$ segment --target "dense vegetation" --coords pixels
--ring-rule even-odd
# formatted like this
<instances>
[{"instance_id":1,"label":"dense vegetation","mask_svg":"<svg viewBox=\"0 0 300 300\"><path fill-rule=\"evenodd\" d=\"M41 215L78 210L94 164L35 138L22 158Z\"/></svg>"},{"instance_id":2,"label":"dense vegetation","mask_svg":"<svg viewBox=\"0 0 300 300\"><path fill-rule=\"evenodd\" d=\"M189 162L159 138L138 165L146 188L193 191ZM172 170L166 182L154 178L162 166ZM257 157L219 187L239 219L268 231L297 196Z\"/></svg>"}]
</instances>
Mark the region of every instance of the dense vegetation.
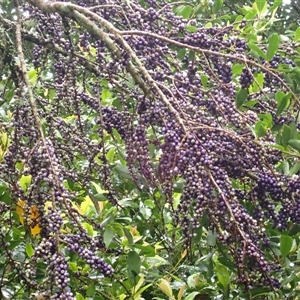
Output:
<instances>
[{"instance_id":1,"label":"dense vegetation","mask_svg":"<svg viewBox=\"0 0 300 300\"><path fill-rule=\"evenodd\" d=\"M4 0L0 5L0 52L1 56L0 109L0 299L186 299L299 299L300 219L300 125L299 120L300 96L300 30L293 16L298 13L296 8L291 12L279 1L270 2L259 0L248 4L232 1L169 2L161 0L93 0L56 1L36 0Z\"/></svg>"}]
</instances>

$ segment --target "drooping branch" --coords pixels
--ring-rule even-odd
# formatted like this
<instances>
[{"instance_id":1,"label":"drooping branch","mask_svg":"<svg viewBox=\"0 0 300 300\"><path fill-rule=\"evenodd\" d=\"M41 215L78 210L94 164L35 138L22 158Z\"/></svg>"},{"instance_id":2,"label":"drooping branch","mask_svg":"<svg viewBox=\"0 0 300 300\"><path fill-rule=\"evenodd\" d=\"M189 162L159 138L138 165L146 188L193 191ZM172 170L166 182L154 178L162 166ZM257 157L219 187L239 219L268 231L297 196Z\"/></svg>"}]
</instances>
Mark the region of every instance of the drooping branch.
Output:
<instances>
[{"instance_id":1,"label":"drooping branch","mask_svg":"<svg viewBox=\"0 0 300 300\"><path fill-rule=\"evenodd\" d=\"M21 26L21 13L20 13L17 0L15 0L15 4L17 12L17 16L16 31L16 41L18 56L20 61L20 65L22 73L23 78L26 86L29 101L36 125L39 132L41 138L44 139L44 135L40 118L38 114L38 112L30 82L28 74L24 55L22 47Z\"/></svg>"},{"instance_id":2,"label":"drooping branch","mask_svg":"<svg viewBox=\"0 0 300 300\"><path fill-rule=\"evenodd\" d=\"M62 15L66 15L76 20L81 25L87 29L90 33L99 38L104 42L105 42L112 54L119 58L122 58L122 53L110 36L106 33L87 17L85 15L92 17L111 32L122 45L138 68L136 68L130 61L126 66L128 71L143 91L146 96L152 96L151 88L154 89L163 101L169 110L175 117L183 129L187 134L187 129L175 108L172 105L155 81L154 81L149 73L133 50L121 35L121 32L114 27L111 23L100 17L96 14L87 9L70 3L60 2L51 3L41 0L29 0L30 3L47 13L52 13L56 12ZM142 79L141 75L143 75L147 82Z\"/></svg>"}]
</instances>

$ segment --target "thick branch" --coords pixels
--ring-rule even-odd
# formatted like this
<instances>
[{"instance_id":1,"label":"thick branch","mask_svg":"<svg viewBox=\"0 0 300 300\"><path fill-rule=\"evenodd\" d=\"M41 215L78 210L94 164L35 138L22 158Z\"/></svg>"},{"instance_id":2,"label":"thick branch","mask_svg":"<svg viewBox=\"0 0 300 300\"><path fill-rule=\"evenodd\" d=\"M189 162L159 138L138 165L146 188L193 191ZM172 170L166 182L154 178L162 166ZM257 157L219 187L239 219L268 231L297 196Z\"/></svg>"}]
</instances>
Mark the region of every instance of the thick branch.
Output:
<instances>
[{"instance_id":1,"label":"thick branch","mask_svg":"<svg viewBox=\"0 0 300 300\"><path fill-rule=\"evenodd\" d=\"M81 25L86 28L89 32L98 37L105 42L109 49L116 57L120 58L122 57L122 53L116 45L115 41L110 38L108 34L101 29L85 15L87 15L96 20L113 34L123 46L139 69L139 70L129 62L127 66L128 71L143 91L147 97L152 94L150 90L151 86L156 91L168 108L170 112L174 115L176 119L180 124L185 132L187 132L186 128L176 109L175 109L162 91L158 86L131 47L123 38L121 32L117 29L109 22L87 9L70 3L60 2L51 3L41 0L29 0L29 2L43 11L49 13L57 12L62 15L66 15L73 18ZM146 82L142 79L141 74L146 78L148 82Z\"/></svg>"}]
</instances>

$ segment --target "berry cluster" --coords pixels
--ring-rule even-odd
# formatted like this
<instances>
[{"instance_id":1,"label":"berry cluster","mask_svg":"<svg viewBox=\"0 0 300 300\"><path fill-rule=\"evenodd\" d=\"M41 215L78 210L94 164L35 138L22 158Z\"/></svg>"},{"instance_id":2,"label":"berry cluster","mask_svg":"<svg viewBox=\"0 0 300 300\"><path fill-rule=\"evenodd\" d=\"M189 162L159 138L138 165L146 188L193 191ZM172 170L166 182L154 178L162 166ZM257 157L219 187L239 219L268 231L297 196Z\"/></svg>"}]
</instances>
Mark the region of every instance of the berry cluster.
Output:
<instances>
[{"instance_id":1,"label":"berry cluster","mask_svg":"<svg viewBox=\"0 0 300 300\"><path fill-rule=\"evenodd\" d=\"M286 228L289 222L300 222L299 174L291 178L280 173L276 165L282 158L282 153L269 146L276 141L270 131L258 140L251 131L262 114L270 114L277 125L296 119L291 115L276 116L277 102L263 91L251 94L248 100L257 99L257 105L239 110L236 106L236 91L252 86L254 72L263 74L265 87L271 94L284 87L285 82L271 71L284 64L294 67L293 61L278 54L268 63L248 55L247 43L232 26L190 29L188 21L173 13L172 6L166 2L162 10L154 0L145 1L146 9L136 1L85 1L72 1L83 8L92 6L98 21L92 26L83 24L81 29L68 14L46 14L26 2L21 9L29 11L35 25L31 30L36 32L41 41L34 47L32 68L43 67L34 91L36 112L27 104L26 85L22 80L16 88L12 111L11 132L11 144L0 169L0 178L6 178L11 188L12 200L21 198L27 201L26 219L30 220L30 206L36 205L40 216L39 223L42 228L42 238L33 259L45 261L49 278L54 278L55 299L71 299L66 259L69 252L75 254L106 277L112 277L115 270L97 253L105 248L102 237L89 237L80 224L82 220L93 224L93 220L82 217L72 209L72 202L78 203L83 191L90 192L90 182L98 182L112 205L118 206L117 199L130 193L126 188L120 188L120 178L106 157L109 145L122 144L128 169L138 189L148 188L148 192L157 189L164 195L169 207L173 204L173 188L180 179L184 182L178 207L170 209L175 224L179 225L186 245L191 242L205 215L209 218L208 227L217 229L220 241L227 246L238 270L238 281L249 287L266 283L278 289L278 281L270 274L277 270L269 256L264 256L264 247L270 243L263 229L266 221L281 230ZM243 62L248 61L240 76L233 74L232 65ZM17 184L22 176L29 176L31 181L25 189ZM108 21L111 25L100 34L96 29L100 21L104 24ZM69 224L72 234L62 231L65 222ZM260 71L256 64L267 65L269 70ZM36 113L41 121L41 129L36 123ZM114 34L113 26L125 34ZM52 202L52 208L46 210L47 202ZM296 199L292 204L288 199Z\"/></svg>"},{"instance_id":2,"label":"berry cluster","mask_svg":"<svg viewBox=\"0 0 300 300\"><path fill-rule=\"evenodd\" d=\"M242 71L242 73L240 77L240 82L241 88L247 88L252 84L253 80L253 76L248 68L244 68Z\"/></svg>"}]
</instances>

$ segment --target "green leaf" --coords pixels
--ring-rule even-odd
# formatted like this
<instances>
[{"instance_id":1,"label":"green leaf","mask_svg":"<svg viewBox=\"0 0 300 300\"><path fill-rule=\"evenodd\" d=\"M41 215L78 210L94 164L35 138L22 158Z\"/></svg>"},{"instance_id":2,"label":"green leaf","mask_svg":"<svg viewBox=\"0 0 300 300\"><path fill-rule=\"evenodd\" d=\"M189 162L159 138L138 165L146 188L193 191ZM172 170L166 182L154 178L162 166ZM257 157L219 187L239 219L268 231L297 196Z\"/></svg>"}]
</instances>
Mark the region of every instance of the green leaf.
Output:
<instances>
[{"instance_id":1,"label":"green leaf","mask_svg":"<svg viewBox=\"0 0 300 300\"><path fill-rule=\"evenodd\" d=\"M133 244L133 238L131 233L127 228L123 228L123 231L128 241L129 246L130 245Z\"/></svg>"},{"instance_id":2,"label":"green leaf","mask_svg":"<svg viewBox=\"0 0 300 300\"><path fill-rule=\"evenodd\" d=\"M155 255L155 249L151 246L149 245L145 246L138 244L134 244L133 247L141 250L140 254L143 254L147 257L154 257Z\"/></svg>"},{"instance_id":3,"label":"green leaf","mask_svg":"<svg viewBox=\"0 0 300 300\"><path fill-rule=\"evenodd\" d=\"M260 296L268 295L270 292L270 288L254 288L250 290L251 296L254 298L256 298Z\"/></svg>"},{"instance_id":4,"label":"green leaf","mask_svg":"<svg viewBox=\"0 0 300 300\"><path fill-rule=\"evenodd\" d=\"M32 177L31 175L22 175L22 177L20 179L20 185L24 192L25 191L27 190L27 186L30 185Z\"/></svg>"},{"instance_id":5,"label":"green leaf","mask_svg":"<svg viewBox=\"0 0 300 300\"><path fill-rule=\"evenodd\" d=\"M279 37L277 33L275 32L269 37L269 41L267 51L267 60L270 61L273 57L277 51L279 46Z\"/></svg>"},{"instance_id":6,"label":"green leaf","mask_svg":"<svg viewBox=\"0 0 300 300\"><path fill-rule=\"evenodd\" d=\"M285 93L281 91L277 91L275 95L275 100L278 102L282 100L282 99L285 95Z\"/></svg>"},{"instance_id":7,"label":"green leaf","mask_svg":"<svg viewBox=\"0 0 300 300\"><path fill-rule=\"evenodd\" d=\"M297 127L295 122L294 121L290 123L291 133L291 139L296 139L297 137Z\"/></svg>"},{"instance_id":8,"label":"green leaf","mask_svg":"<svg viewBox=\"0 0 300 300\"><path fill-rule=\"evenodd\" d=\"M102 194L104 191L98 183L91 181L91 183L95 188L97 192L98 193Z\"/></svg>"},{"instance_id":9,"label":"green leaf","mask_svg":"<svg viewBox=\"0 0 300 300\"><path fill-rule=\"evenodd\" d=\"M144 286L135 293L134 298L135 299L137 300L142 299L138 296L140 295L147 289L154 284L151 283L149 284L145 286Z\"/></svg>"},{"instance_id":10,"label":"green leaf","mask_svg":"<svg viewBox=\"0 0 300 300\"><path fill-rule=\"evenodd\" d=\"M261 57L265 59L266 59L266 54L255 44L250 42L247 44L249 48L255 52Z\"/></svg>"},{"instance_id":11,"label":"green leaf","mask_svg":"<svg viewBox=\"0 0 300 300\"><path fill-rule=\"evenodd\" d=\"M155 202L153 200L149 199L148 199L144 201L144 205L150 207L148 208L152 208L152 209L156 207Z\"/></svg>"},{"instance_id":12,"label":"green leaf","mask_svg":"<svg viewBox=\"0 0 300 300\"><path fill-rule=\"evenodd\" d=\"M85 299L81 294L77 292L76 295L76 300L85 300Z\"/></svg>"},{"instance_id":13,"label":"green leaf","mask_svg":"<svg viewBox=\"0 0 300 300\"><path fill-rule=\"evenodd\" d=\"M101 98L103 102L107 103L107 102L109 101L106 101L111 99L111 92L107 89L103 89L101 94Z\"/></svg>"},{"instance_id":14,"label":"green leaf","mask_svg":"<svg viewBox=\"0 0 300 300\"><path fill-rule=\"evenodd\" d=\"M250 108L253 108L258 102L258 100L251 100L249 101L248 101L243 105Z\"/></svg>"},{"instance_id":15,"label":"green leaf","mask_svg":"<svg viewBox=\"0 0 300 300\"><path fill-rule=\"evenodd\" d=\"M277 105L276 115L279 116L288 106L290 102L291 93L289 93L285 95L277 104L278 106Z\"/></svg>"},{"instance_id":16,"label":"green leaf","mask_svg":"<svg viewBox=\"0 0 300 300\"><path fill-rule=\"evenodd\" d=\"M295 34L294 41L298 41L300 38L300 28L299 26L295 32Z\"/></svg>"},{"instance_id":17,"label":"green leaf","mask_svg":"<svg viewBox=\"0 0 300 300\"><path fill-rule=\"evenodd\" d=\"M235 266L233 262L230 261L228 257L219 257L218 260L221 264L227 267L232 270L235 270Z\"/></svg>"},{"instance_id":18,"label":"green leaf","mask_svg":"<svg viewBox=\"0 0 300 300\"><path fill-rule=\"evenodd\" d=\"M115 169L119 176L123 177L124 178L130 179L132 178L128 168L129 167L119 164L113 169Z\"/></svg>"},{"instance_id":19,"label":"green leaf","mask_svg":"<svg viewBox=\"0 0 300 300\"><path fill-rule=\"evenodd\" d=\"M293 175L297 173L300 169L300 162L298 162L296 163L295 164L291 169L290 168L289 175Z\"/></svg>"},{"instance_id":20,"label":"green leaf","mask_svg":"<svg viewBox=\"0 0 300 300\"><path fill-rule=\"evenodd\" d=\"M286 146L287 148L288 142L291 138L291 128L289 126L285 125L283 126L282 135L282 144L285 148Z\"/></svg>"},{"instance_id":21,"label":"green leaf","mask_svg":"<svg viewBox=\"0 0 300 300\"><path fill-rule=\"evenodd\" d=\"M248 90L246 89L241 89L238 93L236 97L236 102L237 108L240 108L243 104L247 98L248 96Z\"/></svg>"},{"instance_id":22,"label":"green leaf","mask_svg":"<svg viewBox=\"0 0 300 300\"><path fill-rule=\"evenodd\" d=\"M114 232L111 226L107 226L104 232L103 236L103 240L105 244L105 245L107 249L110 244L113 238Z\"/></svg>"},{"instance_id":23,"label":"green leaf","mask_svg":"<svg viewBox=\"0 0 300 300\"><path fill-rule=\"evenodd\" d=\"M275 0L274 3L270 9L269 9L271 12L275 10L274 9L278 7L278 6L282 4L283 0Z\"/></svg>"},{"instance_id":24,"label":"green leaf","mask_svg":"<svg viewBox=\"0 0 300 300\"><path fill-rule=\"evenodd\" d=\"M288 161L284 160L282 163L282 167L284 175L288 175L289 173L289 165Z\"/></svg>"},{"instance_id":25,"label":"green leaf","mask_svg":"<svg viewBox=\"0 0 300 300\"><path fill-rule=\"evenodd\" d=\"M89 285L86 291L86 295L89 297L91 297L95 295L96 287L95 288L95 283L89 283Z\"/></svg>"},{"instance_id":26,"label":"green leaf","mask_svg":"<svg viewBox=\"0 0 300 300\"><path fill-rule=\"evenodd\" d=\"M193 292L191 293L187 296L183 299L185 300L194 300L196 296L200 294L200 292Z\"/></svg>"},{"instance_id":27,"label":"green leaf","mask_svg":"<svg viewBox=\"0 0 300 300\"><path fill-rule=\"evenodd\" d=\"M194 50L190 50L189 52L188 59L189 61L193 61L195 58L195 51Z\"/></svg>"},{"instance_id":28,"label":"green leaf","mask_svg":"<svg viewBox=\"0 0 300 300\"><path fill-rule=\"evenodd\" d=\"M280 250L281 254L283 257L287 256L291 249L292 249L293 241L292 237L284 235L281 235L280 240Z\"/></svg>"},{"instance_id":29,"label":"green leaf","mask_svg":"<svg viewBox=\"0 0 300 300\"><path fill-rule=\"evenodd\" d=\"M185 56L186 52L186 49L180 49L177 54L177 58L180 60L183 60Z\"/></svg>"},{"instance_id":30,"label":"green leaf","mask_svg":"<svg viewBox=\"0 0 300 300\"><path fill-rule=\"evenodd\" d=\"M271 114L267 113L263 114L258 114L259 117L261 121L263 121L266 125L267 128L271 128L273 123L273 119Z\"/></svg>"},{"instance_id":31,"label":"green leaf","mask_svg":"<svg viewBox=\"0 0 300 300\"><path fill-rule=\"evenodd\" d=\"M107 161L108 160L111 164L114 160L115 150L115 148L111 148L106 154Z\"/></svg>"},{"instance_id":32,"label":"green leaf","mask_svg":"<svg viewBox=\"0 0 300 300\"><path fill-rule=\"evenodd\" d=\"M266 133L266 131L267 127L265 122L259 121L255 124L255 131L256 135L258 138L263 137Z\"/></svg>"},{"instance_id":33,"label":"green leaf","mask_svg":"<svg viewBox=\"0 0 300 300\"><path fill-rule=\"evenodd\" d=\"M91 196L90 194L90 196L91 198L96 201L105 201L107 200L107 196L105 196L109 193L98 193Z\"/></svg>"},{"instance_id":34,"label":"green leaf","mask_svg":"<svg viewBox=\"0 0 300 300\"><path fill-rule=\"evenodd\" d=\"M188 19L190 16L193 10L192 6L188 5L184 6L185 5L182 5L177 8L177 15L181 16L185 19Z\"/></svg>"},{"instance_id":35,"label":"green leaf","mask_svg":"<svg viewBox=\"0 0 300 300\"><path fill-rule=\"evenodd\" d=\"M185 29L190 32L197 32L198 28L194 26L186 26Z\"/></svg>"},{"instance_id":36,"label":"green leaf","mask_svg":"<svg viewBox=\"0 0 300 300\"><path fill-rule=\"evenodd\" d=\"M230 275L227 268L223 265L221 264L217 264L215 268L215 271L219 281L223 286L226 289L230 282Z\"/></svg>"},{"instance_id":37,"label":"green leaf","mask_svg":"<svg viewBox=\"0 0 300 300\"><path fill-rule=\"evenodd\" d=\"M255 17L257 13L256 9L252 9L250 10L246 13L245 18L247 20L251 20Z\"/></svg>"},{"instance_id":38,"label":"green leaf","mask_svg":"<svg viewBox=\"0 0 300 300\"><path fill-rule=\"evenodd\" d=\"M17 235L17 236L21 236L22 234L22 233L19 229L14 226L10 229L12 229L13 233ZM0 202L3 202L1 200L0 198Z\"/></svg>"},{"instance_id":39,"label":"green leaf","mask_svg":"<svg viewBox=\"0 0 300 300\"><path fill-rule=\"evenodd\" d=\"M255 1L258 11L261 12L263 10L266 4L266 0L257 0Z\"/></svg>"},{"instance_id":40,"label":"green leaf","mask_svg":"<svg viewBox=\"0 0 300 300\"><path fill-rule=\"evenodd\" d=\"M135 273L132 275L136 276L138 275L140 271L141 261L139 256L135 251L131 251L128 253L127 260L127 270L128 270L130 274Z\"/></svg>"},{"instance_id":41,"label":"green leaf","mask_svg":"<svg viewBox=\"0 0 300 300\"><path fill-rule=\"evenodd\" d=\"M264 83L264 75L261 73L257 73L259 74L255 74L255 80L252 85L253 86L252 91L252 92L257 93L255 92L260 92L263 87Z\"/></svg>"},{"instance_id":42,"label":"green leaf","mask_svg":"<svg viewBox=\"0 0 300 300\"><path fill-rule=\"evenodd\" d=\"M288 145L291 146L291 147L299 152L300 152L300 140L296 139L291 139L290 141L289 139Z\"/></svg>"},{"instance_id":43,"label":"green leaf","mask_svg":"<svg viewBox=\"0 0 300 300\"><path fill-rule=\"evenodd\" d=\"M223 0L215 0L214 3L213 8L213 12L214 14L218 13L219 9L220 10L223 5Z\"/></svg>"},{"instance_id":44,"label":"green leaf","mask_svg":"<svg viewBox=\"0 0 300 300\"><path fill-rule=\"evenodd\" d=\"M239 15L235 18L234 23L238 23L242 21L243 20L243 16L241 15ZM237 28L239 28L240 24L237 24Z\"/></svg>"},{"instance_id":45,"label":"green leaf","mask_svg":"<svg viewBox=\"0 0 300 300\"><path fill-rule=\"evenodd\" d=\"M28 76L30 80L30 84L33 85L35 85L37 81L37 71L34 69L30 69L32 70L28 71Z\"/></svg>"},{"instance_id":46,"label":"green leaf","mask_svg":"<svg viewBox=\"0 0 300 300\"><path fill-rule=\"evenodd\" d=\"M205 75L201 75L201 82L203 87L206 88L207 88L208 78L209 77Z\"/></svg>"},{"instance_id":47,"label":"green leaf","mask_svg":"<svg viewBox=\"0 0 300 300\"><path fill-rule=\"evenodd\" d=\"M236 63L238 64L234 64L232 67L232 73L235 75L241 74L242 70L245 66L246 65L240 64Z\"/></svg>"},{"instance_id":48,"label":"green leaf","mask_svg":"<svg viewBox=\"0 0 300 300\"><path fill-rule=\"evenodd\" d=\"M34 252L34 250L31 244L27 243L26 244L26 254L27 254L29 258L33 256Z\"/></svg>"},{"instance_id":49,"label":"green leaf","mask_svg":"<svg viewBox=\"0 0 300 300\"><path fill-rule=\"evenodd\" d=\"M70 268L73 272L77 272L78 271L78 267L77 263L73 262L69 262L69 266Z\"/></svg>"},{"instance_id":50,"label":"green leaf","mask_svg":"<svg viewBox=\"0 0 300 300\"><path fill-rule=\"evenodd\" d=\"M87 230L89 236L93 236L94 234L93 226L91 224L84 222L83 224L82 222L82 226Z\"/></svg>"}]
</instances>

